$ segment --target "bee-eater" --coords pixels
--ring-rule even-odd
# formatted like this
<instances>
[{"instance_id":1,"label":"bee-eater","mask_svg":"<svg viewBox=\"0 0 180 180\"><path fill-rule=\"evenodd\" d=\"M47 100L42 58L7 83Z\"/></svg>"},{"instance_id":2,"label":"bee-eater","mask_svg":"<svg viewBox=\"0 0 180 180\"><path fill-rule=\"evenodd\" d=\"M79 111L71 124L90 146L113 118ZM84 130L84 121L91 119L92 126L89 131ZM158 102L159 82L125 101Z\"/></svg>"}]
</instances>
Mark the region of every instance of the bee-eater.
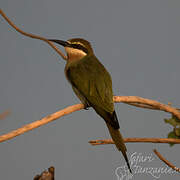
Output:
<instances>
[{"instance_id":1,"label":"bee-eater","mask_svg":"<svg viewBox=\"0 0 180 180\"><path fill-rule=\"evenodd\" d=\"M113 99L112 82L110 74L108 72L98 59L97 59L89 42L83 39L79 38L75 38L67 41L58 40L54 39L49 39L50 41L63 45L67 54L67 62L65 68L65 74L73 89L75 93L84 105L86 107L84 108L93 107L97 114L98 114L104 119L110 134L118 150L121 151L126 161L128 167L131 173L131 170L127 156L126 152L127 150L123 140L122 134L121 136L119 129L120 128L117 117L114 107Z\"/></svg>"}]
</instances>

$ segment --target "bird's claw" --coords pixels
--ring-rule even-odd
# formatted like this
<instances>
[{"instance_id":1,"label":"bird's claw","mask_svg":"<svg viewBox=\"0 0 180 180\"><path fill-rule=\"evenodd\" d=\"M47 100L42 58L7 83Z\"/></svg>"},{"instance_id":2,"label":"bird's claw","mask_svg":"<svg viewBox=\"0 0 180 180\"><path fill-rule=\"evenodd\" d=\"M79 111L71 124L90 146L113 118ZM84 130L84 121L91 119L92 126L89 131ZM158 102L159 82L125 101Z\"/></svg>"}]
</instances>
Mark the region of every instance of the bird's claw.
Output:
<instances>
[{"instance_id":1,"label":"bird's claw","mask_svg":"<svg viewBox=\"0 0 180 180\"><path fill-rule=\"evenodd\" d=\"M90 106L86 104L85 103L84 108L85 110L89 110Z\"/></svg>"}]
</instances>

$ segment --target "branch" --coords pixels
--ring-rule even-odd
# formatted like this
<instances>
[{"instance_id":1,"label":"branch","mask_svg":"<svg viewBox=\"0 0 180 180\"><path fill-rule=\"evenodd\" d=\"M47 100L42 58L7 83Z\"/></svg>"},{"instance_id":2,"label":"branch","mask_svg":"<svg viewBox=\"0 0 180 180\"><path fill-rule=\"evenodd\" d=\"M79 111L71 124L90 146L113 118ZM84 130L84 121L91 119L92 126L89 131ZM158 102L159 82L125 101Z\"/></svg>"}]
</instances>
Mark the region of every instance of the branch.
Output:
<instances>
[{"instance_id":1,"label":"branch","mask_svg":"<svg viewBox=\"0 0 180 180\"><path fill-rule=\"evenodd\" d=\"M1 135L0 138L0 142L1 142L11 139L24 133L39 127L55 120L61 117L71 113L75 111L76 111L80 110L84 108L84 105L82 104L78 104L76 105L70 106L64 109L47 116L41 119L26 125L18 129L12 131L6 134Z\"/></svg>"},{"instance_id":2,"label":"branch","mask_svg":"<svg viewBox=\"0 0 180 180\"><path fill-rule=\"evenodd\" d=\"M159 158L161 160L166 164L173 169L178 172L180 172L180 168L178 168L172 164L167 160L155 149L153 150L154 152Z\"/></svg>"},{"instance_id":3,"label":"branch","mask_svg":"<svg viewBox=\"0 0 180 180\"><path fill-rule=\"evenodd\" d=\"M166 138L124 138L124 142L127 143L138 143L136 142L143 143L171 143L180 144L180 139ZM111 139L108 139L104 140L92 140L88 142L92 145L101 145L110 144L114 144L113 140Z\"/></svg>"},{"instance_id":4,"label":"branch","mask_svg":"<svg viewBox=\"0 0 180 180\"><path fill-rule=\"evenodd\" d=\"M55 46L52 42L47 39L43 37L38 36L30 33L25 32L20 29L6 16L4 12L0 9L0 13L2 16L9 24L10 25L18 32L24 35L25 36L27 36L31 38L38 39L44 41L50 45L64 60L67 60L67 57Z\"/></svg>"},{"instance_id":5,"label":"branch","mask_svg":"<svg viewBox=\"0 0 180 180\"><path fill-rule=\"evenodd\" d=\"M6 134L0 136L0 142L2 142L13 138L24 133L29 131L46 124L59 118L63 116L82 109L84 108L84 105L82 104L77 104L68 107L64 109L47 116L41 119L26 125L18 129L12 131ZM171 113L176 116L180 119L180 112L174 108L170 106L162 104L156 101L151 100L138 97L134 96L115 96L114 99L115 102L132 103L146 104L155 108L161 110ZM176 143L178 139L174 139L176 140L175 144Z\"/></svg>"},{"instance_id":6,"label":"branch","mask_svg":"<svg viewBox=\"0 0 180 180\"><path fill-rule=\"evenodd\" d=\"M160 103L154 100L146 99L141 97L133 96L114 96L114 102L121 102L131 105L137 106L139 107L151 109L155 110L159 110L171 113L172 114L178 118L180 121L180 113L179 109L175 108L174 108L171 106Z\"/></svg>"}]
</instances>

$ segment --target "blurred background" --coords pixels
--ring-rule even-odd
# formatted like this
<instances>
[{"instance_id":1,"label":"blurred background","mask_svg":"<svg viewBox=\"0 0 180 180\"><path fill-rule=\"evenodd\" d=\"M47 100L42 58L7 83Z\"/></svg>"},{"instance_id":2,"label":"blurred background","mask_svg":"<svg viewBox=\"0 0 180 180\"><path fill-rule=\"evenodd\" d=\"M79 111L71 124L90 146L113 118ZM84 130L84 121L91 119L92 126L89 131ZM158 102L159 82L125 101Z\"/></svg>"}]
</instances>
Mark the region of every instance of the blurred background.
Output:
<instances>
[{"instance_id":1,"label":"blurred background","mask_svg":"<svg viewBox=\"0 0 180 180\"><path fill-rule=\"evenodd\" d=\"M179 81L180 73L179 69L180 65L180 33L180 0L150 0L114 0L110 1L84 0L61 0L41 1L33 0L29 1L23 0L1 0L0 7L17 26L25 31L49 38L55 38L65 40L77 37L84 38L91 42L96 55L105 66L112 76L114 95L126 95L139 96L156 100L166 104L170 101L174 107L180 107L180 85ZM87 142L91 140L109 138L108 132L103 121L93 110L89 109L73 113L32 131L0 144L0 179L32 179L37 174L51 165L55 166L56 179L94 179L114 180L118 177L115 172L117 168L126 165L121 153L117 151L113 145L92 146ZM73 104L79 103L78 99L74 94L64 75L65 61L51 48L45 43L41 41L22 36L9 26L1 16L0 18L0 114L7 110L11 112L5 119L0 121L0 134L6 133ZM171 116L164 112L141 109L123 104L115 104L122 132L124 137L154 137L165 138L172 129L170 125L164 123L163 119ZM127 143L129 159L135 153L143 157L150 156L154 158L152 162L137 163L142 168L151 167L155 168L166 167L152 152L155 147L170 161L180 167L179 155L180 145L171 147L167 144ZM133 176L133 180L148 179L170 179L170 174L160 173L152 174L136 172ZM173 173L173 179L179 179L178 173Z\"/></svg>"}]
</instances>

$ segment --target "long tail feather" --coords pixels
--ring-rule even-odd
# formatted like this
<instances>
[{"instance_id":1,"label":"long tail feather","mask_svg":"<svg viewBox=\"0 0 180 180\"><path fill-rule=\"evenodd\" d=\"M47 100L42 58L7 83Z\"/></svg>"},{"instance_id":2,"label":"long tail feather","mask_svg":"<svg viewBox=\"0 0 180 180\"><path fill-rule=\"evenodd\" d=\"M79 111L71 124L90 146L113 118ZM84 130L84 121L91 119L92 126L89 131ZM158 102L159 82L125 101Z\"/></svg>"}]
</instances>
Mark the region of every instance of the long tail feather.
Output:
<instances>
[{"instance_id":1,"label":"long tail feather","mask_svg":"<svg viewBox=\"0 0 180 180\"><path fill-rule=\"evenodd\" d=\"M108 123L106 123L111 136L118 150L121 151L127 164L129 171L132 173L129 162L127 156L126 152L127 150L125 145L124 142L122 135L120 133L119 129L115 129Z\"/></svg>"}]
</instances>

